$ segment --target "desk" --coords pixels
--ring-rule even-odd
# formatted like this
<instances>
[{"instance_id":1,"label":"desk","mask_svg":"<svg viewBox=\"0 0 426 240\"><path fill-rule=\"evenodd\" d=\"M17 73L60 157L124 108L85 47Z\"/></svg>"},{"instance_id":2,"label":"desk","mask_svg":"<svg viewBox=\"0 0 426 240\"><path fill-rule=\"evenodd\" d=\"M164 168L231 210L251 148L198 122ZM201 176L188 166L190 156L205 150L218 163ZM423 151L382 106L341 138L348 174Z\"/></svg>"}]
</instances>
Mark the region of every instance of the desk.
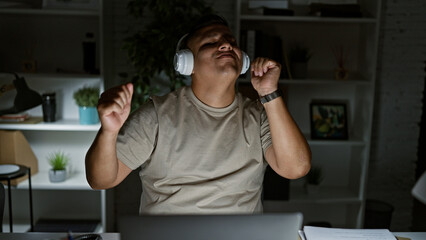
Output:
<instances>
[{"instance_id":1,"label":"desk","mask_svg":"<svg viewBox=\"0 0 426 240\"><path fill-rule=\"evenodd\" d=\"M0 239L3 240L67 240L67 233L45 233L31 232L29 233L0 233ZM393 232L394 236L409 238L412 240L426 240L426 232ZM120 233L101 233L103 240L120 240ZM77 233L73 235L80 235Z\"/></svg>"},{"instance_id":2,"label":"desk","mask_svg":"<svg viewBox=\"0 0 426 240\"><path fill-rule=\"evenodd\" d=\"M3 240L66 240L67 238L67 233L44 233L34 232L30 232L28 233L0 233L0 239ZM119 233L100 233L101 237L102 235L103 240L120 240L120 236ZM80 235L80 233L74 233L75 236Z\"/></svg>"},{"instance_id":3,"label":"desk","mask_svg":"<svg viewBox=\"0 0 426 240\"><path fill-rule=\"evenodd\" d=\"M426 238L426 232L393 232L394 235L398 237L410 238L412 240L425 240Z\"/></svg>"}]
</instances>

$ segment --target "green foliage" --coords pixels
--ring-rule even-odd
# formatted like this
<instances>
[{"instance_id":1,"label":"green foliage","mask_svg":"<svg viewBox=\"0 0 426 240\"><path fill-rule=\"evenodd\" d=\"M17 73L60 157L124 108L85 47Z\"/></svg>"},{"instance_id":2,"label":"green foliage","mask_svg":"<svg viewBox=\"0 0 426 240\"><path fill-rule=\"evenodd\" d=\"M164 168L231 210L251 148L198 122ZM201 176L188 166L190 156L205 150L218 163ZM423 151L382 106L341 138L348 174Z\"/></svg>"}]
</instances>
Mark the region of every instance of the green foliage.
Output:
<instances>
[{"instance_id":1,"label":"green foliage","mask_svg":"<svg viewBox=\"0 0 426 240\"><path fill-rule=\"evenodd\" d=\"M123 49L127 51L127 56L135 70L135 74L130 78L135 87L132 103L133 109L145 102L148 97L156 91L151 85L151 82L159 73L164 71L165 75L170 79L170 89L171 91L184 85L184 78L176 73L173 66L173 58L175 54L177 42L189 29L194 23L194 19L206 14L213 13L212 7L206 5L205 1L201 0L131 0L128 4L127 9L129 14L133 16L138 22L133 26L145 26L140 30L131 30L128 37L124 39ZM153 20L147 23L147 19Z\"/></svg>"},{"instance_id":2,"label":"green foliage","mask_svg":"<svg viewBox=\"0 0 426 240\"><path fill-rule=\"evenodd\" d=\"M309 172L306 176L306 179L307 183L315 185L319 185L322 181L323 179L322 168L318 166L312 166Z\"/></svg>"},{"instance_id":3,"label":"green foliage","mask_svg":"<svg viewBox=\"0 0 426 240\"><path fill-rule=\"evenodd\" d=\"M77 105L83 107L96 107L98 102L99 96L99 88L93 87L84 87L82 88L81 88L75 92L74 91L73 97L75 100Z\"/></svg>"},{"instance_id":4,"label":"green foliage","mask_svg":"<svg viewBox=\"0 0 426 240\"><path fill-rule=\"evenodd\" d=\"M290 50L290 61L295 62L308 62L312 56L312 55L308 48L300 46L301 45L294 45Z\"/></svg>"},{"instance_id":5,"label":"green foliage","mask_svg":"<svg viewBox=\"0 0 426 240\"><path fill-rule=\"evenodd\" d=\"M58 152L51 153L48 157L48 161L51 166L53 170L65 170L66 167L69 161L69 157L64 153L61 151L56 151Z\"/></svg>"}]
</instances>

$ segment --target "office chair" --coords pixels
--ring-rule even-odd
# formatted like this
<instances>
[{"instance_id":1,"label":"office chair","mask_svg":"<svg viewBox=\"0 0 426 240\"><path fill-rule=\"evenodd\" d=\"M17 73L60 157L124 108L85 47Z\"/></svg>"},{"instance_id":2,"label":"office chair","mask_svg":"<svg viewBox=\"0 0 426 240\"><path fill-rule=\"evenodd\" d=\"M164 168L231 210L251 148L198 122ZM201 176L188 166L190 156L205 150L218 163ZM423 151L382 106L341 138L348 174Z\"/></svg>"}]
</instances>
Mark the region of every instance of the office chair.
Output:
<instances>
[{"instance_id":1,"label":"office chair","mask_svg":"<svg viewBox=\"0 0 426 240\"><path fill-rule=\"evenodd\" d=\"M2 229L3 221L4 210L5 202L5 189L3 184L1 182L0 185L0 232L3 232L3 227Z\"/></svg>"}]
</instances>

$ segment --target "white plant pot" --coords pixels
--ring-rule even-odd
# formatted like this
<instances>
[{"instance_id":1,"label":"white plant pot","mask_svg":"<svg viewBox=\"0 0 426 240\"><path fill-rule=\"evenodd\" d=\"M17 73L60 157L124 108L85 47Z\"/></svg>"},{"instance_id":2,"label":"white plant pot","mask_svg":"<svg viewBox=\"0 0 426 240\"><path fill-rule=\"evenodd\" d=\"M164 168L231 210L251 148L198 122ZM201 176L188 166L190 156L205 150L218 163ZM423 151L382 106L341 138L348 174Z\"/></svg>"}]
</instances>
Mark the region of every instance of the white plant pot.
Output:
<instances>
[{"instance_id":1,"label":"white plant pot","mask_svg":"<svg viewBox=\"0 0 426 240\"><path fill-rule=\"evenodd\" d=\"M56 170L50 169L49 172L49 180L52 182L62 182L66 180L66 170Z\"/></svg>"}]
</instances>

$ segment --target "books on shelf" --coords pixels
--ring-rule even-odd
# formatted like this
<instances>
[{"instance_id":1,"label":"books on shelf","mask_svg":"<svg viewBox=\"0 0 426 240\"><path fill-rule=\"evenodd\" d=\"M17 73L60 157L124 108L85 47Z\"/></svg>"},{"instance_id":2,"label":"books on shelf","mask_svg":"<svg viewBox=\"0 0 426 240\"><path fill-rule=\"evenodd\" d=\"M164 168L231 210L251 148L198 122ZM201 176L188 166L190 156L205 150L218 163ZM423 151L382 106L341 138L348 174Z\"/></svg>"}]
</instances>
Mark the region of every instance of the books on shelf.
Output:
<instances>
[{"instance_id":1,"label":"books on shelf","mask_svg":"<svg viewBox=\"0 0 426 240\"><path fill-rule=\"evenodd\" d=\"M286 0L249 0L248 5L248 6L250 9L259 8L265 8L280 9L284 9L288 8L288 1Z\"/></svg>"},{"instance_id":2,"label":"books on shelf","mask_svg":"<svg viewBox=\"0 0 426 240\"><path fill-rule=\"evenodd\" d=\"M240 45L242 50L246 52L252 62L256 57L264 57L272 59L278 62L283 66L281 70L282 77L286 78L288 76L286 71L285 62L285 54L281 37L277 35L272 35L259 30L249 29L247 30L243 30L241 33Z\"/></svg>"},{"instance_id":3,"label":"books on shelf","mask_svg":"<svg viewBox=\"0 0 426 240\"><path fill-rule=\"evenodd\" d=\"M0 121L3 122L22 122L26 120L30 117L28 113L24 112L26 113L10 114L0 115Z\"/></svg>"},{"instance_id":4,"label":"books on shelf","mask_svg":"<svg viewBox=\"0 0 426 240\"><path fill-rule=\"evenodd\" d=\"M348 239L353 240L359 239L360 240L374 240L378 239L385 240L396 240L395 236L387 229L352 229L334 228L318 227L308 226L304 226L303 231L299 231L299 235L302 240L344 240Z\"/></svg>"},{"instance_id":5,"label":"books on shelf","mask_svg":"<svg viewBox=\"0 0 426 240\"><path fill-rule=\"evenodd\" d=\"M359 4L342 4L322 3L312 3L309 5L309 9L310 15L325 17L338 17L357 18L362 17L362 14L361 9Z\"/></svg>"},{"instance_id":6,"label":"books on shelf","mask_svg":"<svg viewBox=\"0 0 426 240\"><path fill-rule=\"evenodd\" d=\"M289 16L294 15L294 14L293 10L289 9L289 1L287 0L249 0L248 5L248 9L262 15L276 15Z\"/></svg>"}]
</instances>

